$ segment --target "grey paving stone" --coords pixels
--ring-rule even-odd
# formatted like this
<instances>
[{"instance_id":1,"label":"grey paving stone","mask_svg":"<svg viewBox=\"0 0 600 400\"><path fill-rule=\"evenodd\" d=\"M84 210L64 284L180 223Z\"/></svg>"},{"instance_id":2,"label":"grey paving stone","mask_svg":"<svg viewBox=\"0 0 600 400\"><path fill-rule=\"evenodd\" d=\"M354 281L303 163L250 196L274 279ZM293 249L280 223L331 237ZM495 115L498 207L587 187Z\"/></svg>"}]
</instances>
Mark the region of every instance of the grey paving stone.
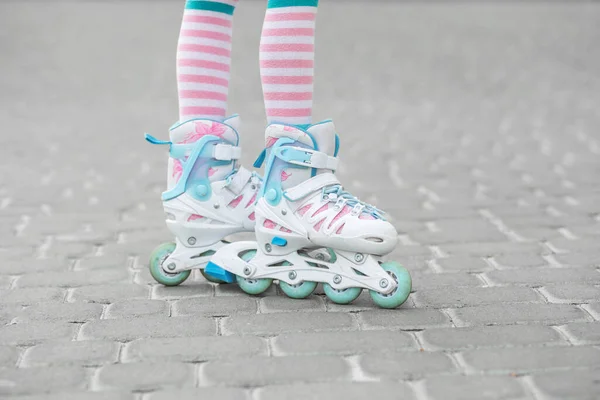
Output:
<instances>
[{"instance_id":1,"label":"grey paving stone","mask_svg":"<svg viewBox=\"0 0 600 400\"><path fill-rule=\"evenodd\" d=\"M448 356L441 353L415 352L405 352L401 353L393 353L373 355L366 355L360 359L360 364L367 375L385 380L415 380L427 375L445 373L455 372L456 368Z\"/></svg>"},{"instance_id":2,"label":"grey paving stone","mask_svg":"<svg viewBox=\"0 0 600 400\"><path fill-rule=\"evenodd\" d=\"M417 398L413 391L406 383L396 382L358 383L359 382L345 383L322 383L269 386L258 389L256 395L258 400L276 400L280 399L293 400L316 400L334 398L342 398L346 400L361 400L367 398L388 398L415 399Z\"/></svg>"},{"instance_id":3,"label":"grey paving stone","mask_svg":"<svg viewBox=\"0 0 600 400\"><path fill-rule=\"evenodd\" d=\"M600 350L593 347L585 346L554 346L550 347L536 347L470 350L462 354L465 361L468 366L479 371L491 371L524 372L557 368L568 368L573 366L582 367L597 367L600 363Z\"/></svg>"},{"instance_id":4,"label":"grey paving stone","mask_svg":"<svg viewBox=\"0 0 600 400\"><path fill-rule=\"evenodd\" d=\"M113 391L107 392L86 392L82 390L78 392L62 392L54 394L31 395L8 397L7 400L135 400L135 394L121 393Z\"/></svg>"},{"instance_id":5,"label":"grey paving stone","mask_svg":"<svg viewBox=\"0 0 600 400\"><path fill-rule=\"evenodd\" d=\"M0 327L0 344L30 345L40 343L49 340L71 340L79 329L79 325L63 322L57 322L35 321L37 322L13 324Z\"/></svg>"},{"instance_id":6,"label":"grey paving stone","mask_svg":"<svg viewBox=\"0 0 600 400\"><path fill-rule=\"evenodd\" d=\"M600 301L600 286L592 286L588 284L563 284L565 283L543 287L542 291L551 303L565 303L572 304L594 302Z\"/></svg>"},{"instance_id":7,"label":"grey paving stone","mask_svg":"<svg viewBox=\"0 0 600 400\"><path fill-rule=\"evenodd\" d=\"M44 303L30 306L23 310L17 315L16 322L45 321L82 322L94 319L100 318L103 310L103 306L98 304L78 303Z\"/></svg>"},{"instance_id":8,"label":"grey paving stone","mask_svg":"<svg viewBox=\"0 0 600 400\"><path fill-rule=\"evenodd\" d=\"M443 272L481 272L488 271L493 269L485 260L481 258L461 256L451 256L453 257L443 258L436 260L437 263L440 267Z\"/></svg>"},{"instance_id":9,"label":"grey paving stone","mask_svg":"<svg viewBox=\"0 0 600 400\"><path fill-rule=\"evenodd\" d=\"M97 366L99 365L117 362L120 347L119 343L103 341L85 341L81 342L70 342L46 343L38 345L28 349L25 352L20 366L27 367L66 365Z\"/></svg>"},{"instance_id":10,"label":"grey paving stone","mask_svg":"<svg viewBox=\"0 0 600 400\"><path fill-rule=\"evenodd\" d=\"M541 297L536 294L533 289L521 287L485 287L481 288L477 287L470 288L452 287L443 287L441 288L420 290L413 294L416 307L447 308L454 307L458 308L468 306L476 306L488 304L522 302L542 302Z\"/></svg>"},{"instance_id":11,"label":"grey paving stone","mask_svg":"<svg viewBox=\"0 0 600 400\"><path fill-rule=\"evenodd\" d=\"M105 318L127 318L145 316L160 316L169 317L169 304L165 301L160 300L138 299L134 299L132 300L122 300L109 305L106 310Z\"/></svg>"},{"instance_id":12,"label":"grey paving stone","mask_svg":"<svg viewBox=\"0 0 600 400\"><path fill-rule=\"evenodd\" d=\"M349 365L341 358L329 356L314 356L308 357L298 356L272 358L256 357L249 359L240 359L229 361L216 361L205 364L202 368L200 382L218 385L237 386L245 387L296 383L324 382L349 379L350 373Z\"/></svg>"},{"instance_id":13,"label":"grey paving stone","mask_svg":"<svg viewBox=\"0 0 600 400\"><path fill-rule=\"evenodd\" d=\"M249 392L243 389L238 388L216 387L212 387L208 388L200 388L176 390L170 390L158 391L148 394L148 400L174 400L172 399L185 400L212 399L227 400L248 400L251 398Z\"/></svg>"},{"instance_id":14,"label":"grey paving stone","mask_svg":"<svg viewBox=\"0 0 600 400\"><path fill-rule=\"evenodd\" d=\"M236 315L222 319L222 331L223 335L243 334L242 335L252 334L256 335L273 334L288 332L319 331L331 331L356 329L356 324L350 315L342 313L328 313L315 312L302 314L301 319L297 314L291 313L264 314L254 315Z\"/></svg>"},{"instance_id":15,"label":"grey paving stone","mask_svg":"<svg viewBox=\"0 0 600 400\"><path fill-rule=\"evenodd\" d=\"M473 287L482 286L483 282L473 275L465 273L416 273L411 273L413 288L413 290L418 290L426 288L430 289L447 286L454 287Z\"/></svg>"},{"instance_id":16,"label":"grey paving stone","mask_svg":"<svg viewBox=\"0 0 600 400\"><path fill-rule=\"evenodd\" d=\"M203 316L227 316L240 313L245 314L245 313L254 314L257 312L257 300L249 296L234 296L229 297L190 298L181 299L172 303L172 311L173 315L182 316L198 315Z\"/></svg>"},{"instance_id":17,"label":"grey paving stone","mask_svg":"<svg viewBox=\"0 0 600 400\"><path fill-rule=\"evenodd\" d=\"M56 288L32 288L30 289L22 289L0 290L0 301L4 304L12 304L29 305L43 302L56 301L62 302L65 295L65 290Z\"/></svg>"},{"instance_id":18,"label":"grey paving stone","mask_svg":"<svg viewBox=\"0 0 600 400\"><path fill-rule=\"evenodd\" d=\"M505 269L509 269L527 267L543 267L548 265L547 261L541 256L537 254L527 253L515 253L513 254L505 254L494 257L495 262L498 264L499 268Z\"/></svg>"},{"instance_id":19,"label":"grey paving stone","mask_svg":"<svg viewBox=\"0 0 600 400\"><path fill-rule=\"evenodd\" d=\"M396 331L354 331L350 332L293 333L282 334L275 338L273 344L273 355L329 354L348 355L370 353L388 352L418 349L417 344L410 334Z\"/></svg>"},{"instance_id":20,"label":"grey paving stone","mask_svg":"<svg viewBox=\"0 0 600 400\"><path fill-rule=\"evenodd\" d=\"M569 333L570 337L574 337L577 344L600 344L600 322L591 322L589 323L576 323L568 324L563 328Z\"/></svg>"},{"instance_id":21,"label":"grey paving stone","mask_svg":"<svg viewBox=\"0 0 600 400\"><path fill-rule=\"evenodd\" d=\"M583 238L575 240L572 240L564 238L558 238L551 241L552 246L562 251L581 252L598 249L598 242L596 238Z\"/></svg>"},{"instance_id":22,"label":"grey paving stone","mask_svg":"<svg viewBox=\"0 0 600 400\"><path fill-rule=\"evenodd\" d=\"M168 300L173 299L178 299L192 297L207 297L213 295L213 285L208 283L196 283L192 284L188 284L172 287L167 287L158 284L153 287L151 297L154 299Z\"/></svg>"},{"instance_id":23,"label":"grey paving stone","mask_svg":"<svg viewBox=\"0 0 600 400\"><path fill-rule=\"evenodd\" d=\"M414 237L417 242L431 244L454 243L461 243L478 241L491 242L503 242L507 238L489 222L479 218L465 218L456 220L438 220L435 222L438 227L439 231L433 232L423 231L411 233L411 237Z\"/></svg>"},{"instance_id":24,"label":"grey paving stone","mask_svg":"<svg viewBox=\"0 0 600 400\"><path fill-rule=\"evenodd\" d=\"M0 275L21 275L35 272L50 271L64 271L68 270L72 263L72 261L58 257L57 258L47 259L30 259L25 262L21 259L17 260L4 260L0 266Z\"/></svg>"},{"instance_id":25,"label":"grey paving stone","mask_svg":"<svg viewBox=\"0 0 600 400\"><path fill-rule=\"evenodd\" d=\"M591 313L596 320L600 321L600 303L589 303L591 304L585 306L587 311Z\"/></svg>"},{"instance_id":26,"label":"grey paving stone","mask_svg":"<svg viewBox=\"0 0 600 400\"><path fill-rule=\"evenodd\" d=\"M147 287L134 284L113 284L109 285L102 285L86 286L75 288L69 299L75 301L83 301L93 303L109 304L120 300L139 299L145 299L149 297L150 289Z\"/></svg>"},{"instance_id":27,"label":"grey paving stone","mask_svg":"<svg viewBox=\"0 0 600 400\"><path fill-rule=\"evenodd\" d=\"M55 392L80 390L86 388L88 378L84 368L71 366L71 367L38 368L26 369L6 369L2 370L2 385L0 385L0 395L4 396L11 395L20 395L50 393Z\"/></svg>"},{"instance_id":28,"label":"grey paving stone","mask_svg":"<svg viewBox=\"0 0 600 400\"><path fill-rule=\"evenodd\" d=\"M290 312L305 311L325 311L325 303L322 297L312 295L305 299L291 299L282 294L279 296L268 296L260 299L259 301L261 313Z\"/></svg>"},{"instance_id":29,"label":"grey paving stone","mask_svg":"<svg viewBox=\"0 0 600 400\"><path fill-rule=\"evenodd\" d=\"M16 347L12 346L0 345L0 367L16 367L17 362L20 354L20 350Z\"/></svg>"},{"instance_id":30,"label":"grey paving stone","mask_svg":"<svg viewBox=\"0 0 600 400\"><path fill-rule=\"evenodd\" d=\"M564 399L593 400L597 399L600 392L600 383L597 370L582 370L553 372L532 375L532 379L536 387L543 395L547 399Z\"/></svg>"},{"instance_id":31,"label":"grey paving stone","mask_svg":"<svg viewBox=\"0 0 600 400\"><path fill-rule=\"evenodd\" d=\"M415 309L404 309L402 310L377 310L367 311L359 313L359 320L364 329L387 329L392 328L408 330L416 330L434 327L447 327L451 326L450 319L443 313L437 310Z\"/></svg>"},{"instance_id":32,"label":"grey paving stone","mask_svg":"<svg viewBox=\"0 0 600 400\"><path fill-rule=\"evenodd\" d=\"M425 388L430 399L449 400L510 399L525 399L530 398L519 383L516 378L505 376L438 376L440 377L429 378L425 380Z\"/></svg>"},{"instance_id":33,"label":"grey paving stone","mask_svg":"<svg viewBox=\"0 0 600 400\"><path fill-rule=\"evenodd\" d=\"M557 254L553 257L563 265L572 266L585 266L596 267L600 266L600 252L586 252L582 253L578 252L576 253Z\"/></svg>"},{"instance_id":34,"label":"grey paving stone","mask_svg":"<svg viewBox=\"0 0 600 400\"><path fill-rule=\"evenodd\" d=\"M193 365L173 362L163 362L159 363L139 363L117 364L107 365L101 368L98 374L98 385L105 390L115 390L151 391L162 389L173 389L189 387L193 387L195 383L194 369Z\"/></svg>"},{"instance_id":35,"label":"grey paving stone","mask_svg":"<svg viewBox=\"0 0 600 400\"><path fill-rule=\"evenodd\" d=\"M35 287L73 287L86 286L96 284L100 285L110 283L123 283L129 281L129 276L128 271L123 267L118 269L102 269L87 271L46 272L42 273L35 273L22 276L17 282L18 288Z\"/></svg>"},{"instance_id":36,"label":"grey paving stone","mask_svg":"<svg viewBox=\"0 0 600 400\"><path fill-rule=\"evenodd\" d=\"M134 340L139 338L156 337L191 337L201 335L216 335L216 324L214 320L205 318L171 317L172 318L156 317L140 317L131 319L121 319L99 320L89 322L84 324L79 335L79 340L112 340L124 342Z\"/></svg>"},{"instance_id":37,"label":"grey paving stone","mask_svg":"<svg viewBox=\"0 0 600 400\"><path fill-rule=\"evenodd\" d=\"M160 338L139 339L129 343L123 353L125 361L157 361L162 360L188 362L197 362L227 358L247 357L261 355L267 355L268 351L266 340L258 337L246 336L231 336L221 337Z\"/></svg>"},{"instance_id":38,"label":"grey paving stone","mask_svg":"<svg viewBox=\"0 0 600 400\"><path fill-rule=\"evenodd\" d=\"M584 322L588 321L587 315L582 311L573 305L559 304L542 304L514 303L508 306L497 304L488 305L477 307L468 307L452 310L453 316L453 321L459 326L484 325L505 325L527 323L560 324L570 322Z\"/></svg>"},{"instance_id":39,"label":"grey paving stone","mask_svg":"<svg viewBox=\"0 0 600 400\"><path fill-rule=\"evenodd\" d=\"M566 268L530 268L522 270L509 270L495 271L484 273L491 283L500 285L513 284L522 284L536 287L548 284L557 284L569 282L576 283L600 284L600 272L591 268L578 268L574 269Z\"/></svg>"},{"instance_id":40,"label":"grey paving stone","mask_svg":"<svg viewBox=\"0 0 600 400\"><path fill-rule=\"evenodd\" d=\"M540 344L567 344L556 331L550 327L538 325L509 325L507 326L486 326L462 328L427 329L421 333L425 346L429 349L439 350L476 348L487 347L522 346Z\"/></svg>"},{"instance_id":41,"label":"grey paving stone","mask_svg":"<svg viewBox=\"0 0 600 400\"><path fill-rule=\"evenodd\" d=\"M542 246L532 243L495 242L490 243L472 243L450 244L444 244L440 246L442 250L450 255L464 255L484 257L488 257L506 254L519 253L527 253L542 254Z\"/></svg>"}]
</instances>

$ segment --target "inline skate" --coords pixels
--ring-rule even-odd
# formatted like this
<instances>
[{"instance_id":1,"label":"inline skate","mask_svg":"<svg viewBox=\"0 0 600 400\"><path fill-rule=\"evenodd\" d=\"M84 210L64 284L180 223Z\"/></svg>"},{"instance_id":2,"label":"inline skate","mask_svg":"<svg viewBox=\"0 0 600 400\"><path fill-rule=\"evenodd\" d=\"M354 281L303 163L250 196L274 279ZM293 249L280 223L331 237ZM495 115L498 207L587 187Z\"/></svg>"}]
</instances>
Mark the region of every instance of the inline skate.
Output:
<instances>
[{"instance_id":1,"label":"inline skate","mask_svg":"<svg viewBox=\"0 0 600 400\"><path fill-rule=\"evenodd\" d=\"M189 277L192 269L199 269L209 281L218 283L222 282L204 274L203 269L215 252L226 244L225 237L234 233L254 231L255 221L254 205L261 183L260 176L236 165L241 153L238 133L239 117L235 116L222 122L200 119L195 119L174 125L170 130L170 141L160 141L146 133L146 140L153 144L169 145L167 190L161 194L168 228L175 237L175 241L161 244L151 253L149 266L151 274L156 281L167 286L179 285Z\"/></svg>"},{"instance_id":2,"label":"inline skate","mask_svg":"<svg viewBox=\"0 0 600 400\"><path fill-rule=\"evenodd\" d=\"M314 291L318 283L322 283L326 296L337 304L348 304L357 298L363 289L368 289L374 302L382 308L396 308L405 302L410 293L412 284L409 272L397 262L383 262L381 257L392 251L397 243L397 233L394 227L383 218L383 212L363 202L344 190L334 174L338 163L339 139L332 121L326 121L304 128L273 123L267 127L265 149L254 164L259 167L266 161L264 181L259 193L255 210L257 242L236 242L220 248L213 256L205 273L226 282L237 282L243 291L255 295L265 292L274 280L278 280L281 290L291 298L305 298Z\"/></svg>"}]
</instances>

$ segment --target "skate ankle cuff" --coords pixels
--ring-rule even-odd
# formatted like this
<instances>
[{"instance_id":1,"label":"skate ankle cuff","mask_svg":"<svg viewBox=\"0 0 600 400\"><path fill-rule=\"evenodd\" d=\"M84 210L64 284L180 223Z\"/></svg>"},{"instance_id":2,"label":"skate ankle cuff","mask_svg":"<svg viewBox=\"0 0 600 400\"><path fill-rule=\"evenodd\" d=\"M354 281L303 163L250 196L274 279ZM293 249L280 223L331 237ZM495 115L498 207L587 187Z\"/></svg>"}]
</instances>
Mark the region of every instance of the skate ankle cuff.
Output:
<instances>
[{"instance_id":1,"label":"skate ankle cuff","mask_svg":"<svg viewBox=\"0 0 600 400\"><path fill-rule=\"evenodd\" d=\"M278 158L289 163L310 168L327 169L333 171L337 170L338 163L338 159L320 151L300 147L290 146L283 146L274 149L274 155Z\"/></svg>"},{"instance_id":2,"label":"skate ankle cuff","mask_svg":"<svg viewBox=\"0 0 600 400\"><path fill-rule=\"evenodd\" d=\"M323 173L311 178L298 185L287 190L283 194L283 196L290 201L297 201L327 186L334 185L340 185L340 183L334 174L330 173Z\"/></svg>"},{"instance_id":3,"label":"skate ankle cuff","mask_svg":"<svg viewBox=\"0 0 600 400\"><path fill-rule=\"evenodd\" d=\"M242 192L250 180L252 179L253 175L250 171L242 167L240 167L235 174L233 174L227 178L227 187L233 194L238 195Z\"/></svg>"}]
</instances>

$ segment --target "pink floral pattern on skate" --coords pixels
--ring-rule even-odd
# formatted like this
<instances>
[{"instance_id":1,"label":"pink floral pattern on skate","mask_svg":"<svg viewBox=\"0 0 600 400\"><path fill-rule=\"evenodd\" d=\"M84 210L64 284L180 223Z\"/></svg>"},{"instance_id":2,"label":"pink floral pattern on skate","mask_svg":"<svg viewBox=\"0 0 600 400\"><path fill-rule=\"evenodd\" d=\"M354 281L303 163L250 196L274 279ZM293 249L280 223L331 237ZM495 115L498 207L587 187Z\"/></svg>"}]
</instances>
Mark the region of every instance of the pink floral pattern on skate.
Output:
<instances>
[{"instance_id":1,"label":"pink floral pattern on skate","mask_svg":"<svg viewBox=\"0 0 600 400\"><path fill-rule=\"evenodd\" d=\"M328 210L329 206L329 204L326 204L321 207L314 213L312 215L313 217L320 213L325 211Z\"/></svg>"},{"instance_id":2,"label":"pink floral pattern on skate","mask_svg":"<svg viewBox=\"0 0 600 400\"><path fill-rule=\"evenodd\" d=\"M281 227L280 230L282 232L289 233L293 232L292 231L284 227Z\"/></svg>"},{"instance_id":3,"label":"pink floral pattern on skate","mask_svg":"<svg viewBox=\"0 0 600 400\"><path fill-rule=\"evenodd\" d=\"M296 132L297 130L297 129L290 126L287 126L287 125L283 127L283 130L287 132Z\"/></svg>"},{"instance_id":4,"label":"pink floral pattern on skate","mask_svg":"<svg viewBox=\"0 0 600 400\"><path fill-rule=\"evenodd\" d=\"M263 224L263 226L269 229L275 229L277 225L276 223L268 219L266 219Z\"/></svg>"},{"instance_id":5,"label":"pink floral pattern on skate","mask_svg":"<svg viewBox=\"0 0 600 400\"><path fill-rule=\"evenodd\" d=\"M323 223L326 219L327 218L323 218L323 219L318 222L318 223L313 226L314 230L318 232L320 229Z\"/></svg>"},{"instance_id":6,"label":"pink floral pattern on skate","mask_svg":"<svg viewBox=\"0 0 600 400\"><path fill-rule=\"evenodd\" d=\"M172 172L172 176L175 180L177 182L180 178L181 177L183 172L183 168L180 160L174 159L173 162Z\"/></svg>"},{"instance_id":7,"label":"pink floral pattern on skate","mask_svg":"<svg viewBox=\"0 0 600 400\"><path fill-rule=\"evenodd\" d=\"M329 228L340 219L346 215L351 212L352 208L349 206L347 205L337 214L329 225Z\"/></svg>"},{"instance_id":8,"label":"pink floral pattern on skate","mask_svg":"<svg viewBox=\"0 0 600 400\"><path fill-rule=\"evenodd\" d=\"M287 180L291 175L292 177L292 174L288 174L286 171L282 171L281 174L281 181L283 182Z\"/></svg>"},{"instance_id":9,"label":"pink floral pattern on skate","mask_svg":"<svg viewBox=\"0 0 600 400\"><path fill-rule=\"evenodd\" d=\"M255 193L254 193L250 200L245 207L246 208L247 208L254 204L254 203L256 199L257 194Z\"/></svg>"},{"instance_id":10,"label":"pink floral pattern on skate","mask_svg":"<svg viewBox=\"0 0 600 400\"><path fill-rule=\"evenodd\" d=\"M252 212L248 217L251 221L255 221L255 212Z\"/></svg>"},{"instance_id":11,"label":"pink floral pattern on skate","mask_svg":"<svg viewBox=\"0 0 600 400\"><path fill-rule=\"evenodd\" d=\"M190 216L187 221L189 222L200 219L203 219L204 217L200 215L194 214L190 215Z\"/></svg>"},{"instance_id":12,"label":"pink floral pattern on skate","mask_svg":"<svg viewBox=\"0 0 600 400\"><path fill-rule=\"evenodd\" d=\"M274 137L268 136L266 140L266 142L265 147L268 148L272 147L277 141L278 139Z\"/></svg>"},{"instance_id":13,"label":"pink floral pattern on skate","mask_svg":"<svg viewBox=\"0 0 600 400\"><path fill-rule=\"evenodd\" d=\"M311 209L312 205L311 203L300 208L297 212L300 216L304 216L305 213L310 209Z\"/></svg>"},{"instance_id":14,"label":"pink floral pattern on skate","mask_svg":"<svg viewBox=\"0 0 600 400\"><path fill-rule=\"evenodd\" d=\"M216 173L217 171L217 170L211 167L209 167L208 172L208 176L210 177Z\"/></svg>"},{"instance_id":15,"label":"pink floral pattern on skate","mask_svg":"<svg viewBox=\"0 0 600 400\"><path fill-rule=\"evenodd\" d=\"M243 199L243 195L241 195L237 197L228 204L228 207L232 208L236 208L242 200Z\"/></svg>"},{"instance_id":16,"label":"pink floral pattern on skate","mask_svg":"<svg viewBox=\"0 0 600 400\"><path fill-rule=\"evenodd\" d=\"M189 134L181 141L177 143L182 144L187 144L195 142L204 136L208 135L212 135L220 137L226 132L227 128L225 125L215 122L206 123L198 121L194 122L195 132Z\"/></svg>"},{"instance_id":17,"label":"pink floral pattern on skate","mask_svg":"<svg viewBox=\"0 0 600 400\"><path fill-rule=\"evenodd\" d=\"M337 235L341 234L343 229L345 225L345 223L344 223L337 229L336 234L339 234Z\"/></svg>"}]
</instances>

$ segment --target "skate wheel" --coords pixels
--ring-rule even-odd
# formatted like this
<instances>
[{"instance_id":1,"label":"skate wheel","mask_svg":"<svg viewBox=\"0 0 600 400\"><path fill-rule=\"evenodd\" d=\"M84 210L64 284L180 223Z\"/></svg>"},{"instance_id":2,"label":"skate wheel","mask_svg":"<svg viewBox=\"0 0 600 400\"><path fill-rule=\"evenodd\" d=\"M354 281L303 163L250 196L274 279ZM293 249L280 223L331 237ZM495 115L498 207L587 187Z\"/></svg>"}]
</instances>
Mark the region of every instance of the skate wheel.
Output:
<instances>
[{"instance_id":1,"label":"skate wheel","mask_svg":"<svg viewBox=\"0 0 600 400\"><path fill-rule=\"evenodd\" d=\"M266 291L271 285L274 280L266 278L262 279L248 279L241 276L236 276L238 284L243 291L249 294L254 295L258 295ZM247 252L241 257L244 261L248 261L253 258L256 253L255 249Z\"/></svg>"},{"instance_id":2,"label":"skate wheel","mask_svg":"<svg viewBox=\"0 0 600 400\"><path fill-rule=\"evenodd\" d=\"M380 307L390 309L396 308L403 304L407 299L412 289L412 280L409 272L397 262L385 262L380 266L397 282L398 286L392 293L386 294L382 294L376 291L370 290L370 294L374 302Z\"/></svg>"},{"instance_id":3,"label":"skate wheel","mask_svg":"<svg viewBox=\"0 0 600 400\"><path fill-rule=\"evenodd\" d=\"M263 279L251 279L244 278L240 276L237 276L237 282L241 289L245 292L252 295L258 295L266 291L271 285L273 280L265 278Z\"/></svg>"},{"instance_id":4,"label":"skate wheel","mask_svg":"<svg viewBox=\"0 0 600 400\"><path fill-rule=\"evenodd\" d=\"M332 301L337 304L348 304L355 300L360 294L363 288L358 287L354 287L348 288L341 290L335 289L328 284L324 283L323 286L324 291L327 297Z\"/></svg>"},{"instance_id":5,"label":"skate wheel","mask_svg":"<svg viewBox=\"0 0 600 400\"><path fill-rule=\"evenodd\" d=\"M204 273L206 272L202 269L200 269L200 271L203 277L208 281L212 283L222 284L225 283L229 283L220 279L212 277L211 275Z\"/></svg>"},{"instance_id":6,"label":"skate wheel","mask_svg":"<svg viewBox=\"0 0 600 400\"><path fill-rule=\"evenodd\" d=\"M190 270L180 272L171 274L165 271L162 266L163 263L174 250L176 246L175 243L170 242L168 243L164 243L154 249L150 256L149 267L152 277L158 282L166 286L176 286L184 282L189 276L191 272Z\"/></svg>"},{"instance_id":7,"label":"skate wheel","mask_svg":"<svg viewBox=\"0 0 600 400\"><path fill-rule=\"evenodd\" d=\"M314 292L317 286L317 282L306 281L293 285L288 284L284 281L280 281L279 285L281 289L288 297L296 299L303 299L307 297Z\"/></svg>"}]
</instances>

